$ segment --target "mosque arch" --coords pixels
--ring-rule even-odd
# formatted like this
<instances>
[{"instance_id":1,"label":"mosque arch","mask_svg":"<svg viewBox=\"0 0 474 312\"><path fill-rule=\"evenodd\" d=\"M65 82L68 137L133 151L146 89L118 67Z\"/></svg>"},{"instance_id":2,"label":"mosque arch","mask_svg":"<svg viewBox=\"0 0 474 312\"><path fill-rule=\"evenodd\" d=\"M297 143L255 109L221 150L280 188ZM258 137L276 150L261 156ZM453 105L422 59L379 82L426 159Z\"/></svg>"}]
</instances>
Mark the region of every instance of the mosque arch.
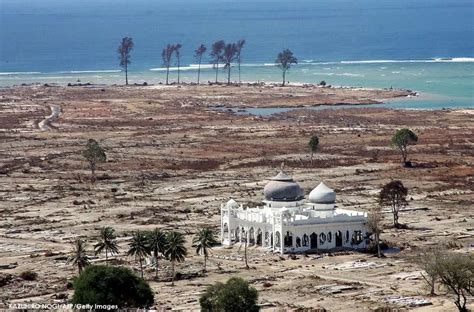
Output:
<instances>
[{"instance_id":1,"label":"mosque arch","mask_svg":"<svg viewBox=\"0 0 474 312\"><path fill-rule=\"evenodd\" d=\"M224 237L227 237L229 233L229 227L227 223L224 223L223 228L223 233Z\"/></svg>"},{"instance_id":2,"label":"mosque arch","mask_svg":"<svg viewBox=\"0 0 474 312\"><path fill-rule=\"evenodd\" d=\"M255 243L255 231L253 227L251 227L249 231L249 243L250 245L254 245Z\"/></svg>"},{"instance_id":3,"label":"mosque arch","mask_svg":"<svg viewBox=\"0 0 474 312\"><path fill-rule=\"evenodd\" d=\"M307 234L304 234L303 237L302 241L302 245L303 247L307 247L309 244L309 238Z\"/></svg>"},{"instance_id":4,"label":"mosque arch","mask_svg":"<svg viewBox=\"0 0 474 312\"><path fill-rule=\"evenodd\" d=\"M314 231L310 236L310 248L312 249L316 249L318 245L317 243L318 237L316 233Z\"/></svg>"},{"instance_id":5,"label":"mosque arch","mask_svg":"<svg viewBox=\"0 0 474 312\"><path fill-rule=\"evenodd\" d=\"M348 229L346 232L346 243L348 243L350 238L350 234Z\"/></svg>"},{"instance_id":6,"label":"mosque arch","mask_svg":"<svg viewBox=\"0 0 474 312\"><path fill-rule=\"evenodd\" d=\"M342 247L343 242L342 233L342 232L338 230L339 231L336 231L335 235L335 239L336 247Z\"/></svg>"},{"instance_id":7,"label":"mosque arch","mask_svg":"<svg viewBox=\"0 0 474 312\"><path fill-rule=\"evenodd\" d=\"M327 237L327 242L330 243L332 242L332 232L328 232Z\"/></svg>"},{"instance_id":8,"label":"mosque arch","mask_svg":"<svg viewBox=\"0 0 474 312\"><path fill-rule=\"evenodd\" d=\"M301 247L301 239L302 238L298 237L296 239L296 246L297 248Z\"/></svg>"},{"instance_id":9,"label":"mosque arch","mask_svg":"<svg viewBox=\"0 0 474 312\"><path fill-rule=\"evenodd\" d=\"M288 231L287 231L284 238L284 247L293 247L293 236L292 232Z\"/></svg>"},{"instance_id":10,"label":"mosque arch","mask_svg":"<svg viewBox=\"0 0 474 312\"><path fill-rule=\"evenodd\" d=\"M326 242L327 238L326 234L322 233L320 233L319 237L319 241L322 246L325 242Z\"/></svg>"},{"instance_id":11,"label":"mosque arch","mask_svg":"<svg viewBox=\"0 0 474 312\"><path fill-rule=\"evenodd\" d=\"M235 238L236 242L239 242L241 237L241 232L239 227L238 226L235 230Z\"/></svg>"},{"instance_id":12,"label":"mosque arch","mask_svg":"<svg viewBox=\"0 0 474 312\"><path fill-rule=\"evenodd\" d=\"M356 245L360 244L363 240L362 233L362 231L354 231L352 235L352 239L351 243L355 245Z\"/></svg>"},{"instance_id":13,"label":"mosque arch","mask_svg":"<svg viewBox=\"0 0 474 312\"><path fill-rule=\"evenodd\" d=\"M263 240L262 241L263 236L262 238L263 235L262 230L259 228L257 231L256 240L256 244L260 246L264 245L262 244Z\"/></svg>"},{"instance_id":14,"label":"mosque arch","mask_svg":"<svg viewBox=\"0 0 474 312\"><path fill-rule=\"evenodd\" d=\"M276 247L281 248L280 233L279 231L276 231L275 236L275 245Z\"/></svg>"}]
</instances>

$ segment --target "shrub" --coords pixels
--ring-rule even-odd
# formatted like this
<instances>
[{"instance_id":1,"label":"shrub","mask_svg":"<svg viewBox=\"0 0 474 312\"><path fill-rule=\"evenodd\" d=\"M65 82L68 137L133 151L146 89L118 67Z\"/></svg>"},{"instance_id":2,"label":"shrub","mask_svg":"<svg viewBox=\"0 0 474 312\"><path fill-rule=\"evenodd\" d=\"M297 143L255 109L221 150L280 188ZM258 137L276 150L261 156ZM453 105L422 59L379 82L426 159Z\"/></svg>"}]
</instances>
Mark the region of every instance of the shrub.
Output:
<instances>
[{"instance_id":1,"label":"shrub","mask_svg":"<svg viewBox=\"0 0 474 312\"><path fill-rule=\"evenodd\" d=\"M225 284L218 282L208 287L205 292L199 299L202 311L211 311L234 312L246 311L248 312L259 311L259 307L257 305L258 294L256 289L249 286L248 282L247 282L241 278L233 277L226 282Z\"/></svg>"},{"instance_id":2,"label":"shrub","mask_svg":"<svg viewBox=\"0 0 474 312\"><path fill-rule=\"evenodd\" d=\"M37 279L38 275L36 272L29 270L25 271L24 271L18 276L24 280L28 281L32 281Z\"/></svg>"},{"instance_id":3,"label":"shrub","mask_svg":"<svg viewBox=\"0 0 474 312\"><path fill-rule=\"evenodd\" d=\"M130 269L123 267L101 266L89 266L78 276L74 282L74 293L72 301L73 304L110 305L116 305L119 309L130 308L148 308L154 303L154 297L151 288L145 281L134 274Z\"/></svg>"}]
</instances>

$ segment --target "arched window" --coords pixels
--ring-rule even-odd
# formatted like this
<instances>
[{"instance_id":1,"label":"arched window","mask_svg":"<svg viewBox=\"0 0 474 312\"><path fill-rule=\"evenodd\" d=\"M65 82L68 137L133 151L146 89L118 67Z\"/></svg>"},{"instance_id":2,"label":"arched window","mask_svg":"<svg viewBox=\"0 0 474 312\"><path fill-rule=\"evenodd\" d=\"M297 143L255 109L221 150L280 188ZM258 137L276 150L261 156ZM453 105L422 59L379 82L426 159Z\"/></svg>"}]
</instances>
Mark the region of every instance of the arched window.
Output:
<instances>
[{"instance_id":1,"label":"arched window","mask_svg":"<svg viewBox=\"0 0 474 312\"><path fill-rule=\"evenodd\" d=\"M329 243L333 242L332 241L332 232L328 232L327 237L328 244Z\"/></svg>"},{"instance_id":2,"label":"arched window","mask_svg":"<svg viewBox=\"0 0 474 312\"><path fill-rule=\"evenodd\" d=\"M360 231L354 231L352 237L352 242L350 243L357 245L361 243L363 241L362 236L362 232Z\"/></svg>"},{"instance_id":3,"label":"arched window","mask_svg":"<svg viewBox=\"0 0 474 312\"><path fill-rule=\"evenodd\" d=\"M301 247L301 241L300 237L297 237L296 240L296 247Z\"/></svg>"},{"instance_id":4,"label":"arched window","mask_svg":"<svg viewBox=\"0 0 474 312\"><path fill-rule=\"evenodd\" d=\"M302 243L303 247L307 247L309 243L309 238L307 234L304 234L303 237Z\"/></svg>"},{"instance_id":5,"label":"arched window","mask_svg":"<svg viewBox=\"0 0 474 312\"><path fill-rule=\"evenodd\" d=\"M346 234L346 243L349 242L349 232L347 229Z\"/></svg>"},{"instance_id":6,"label":"arched window","mask_svg":"<svg viewBox=\"0 0 474 312\"><path fill-rule=\"evenodd\" d=\"M293 237L291 232L287 231L287 232L284 238L284 246L287 247L293 247Z\"/></svg>"},{"instance_id":7,"label":"arched window","mask_svg":"<svg viewBox=\"0 0 474 312\"><path fill-rule=\"evenodd\" d=\"M322 233L319 235L320 244L324 244L326 240L326 234Z\"/></svg>"}]
</instances>

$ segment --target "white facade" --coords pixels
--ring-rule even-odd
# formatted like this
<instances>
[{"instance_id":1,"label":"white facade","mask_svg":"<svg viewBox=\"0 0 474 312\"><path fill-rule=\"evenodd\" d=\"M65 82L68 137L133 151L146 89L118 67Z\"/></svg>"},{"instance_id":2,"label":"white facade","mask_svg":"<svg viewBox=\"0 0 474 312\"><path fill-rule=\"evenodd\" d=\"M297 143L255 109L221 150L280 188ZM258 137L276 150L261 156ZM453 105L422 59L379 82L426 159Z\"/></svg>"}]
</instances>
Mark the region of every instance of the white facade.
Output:
<instances>
[{"instance_id":1,"label":"white facade","mask_svg":"<svg viewBox=\"0 0 474 312\"><path fill-rule=\"evenodd\" d=\"M230 245L247 240L250 245L256 244L282 254L312 250L324 250L338 248L364 249L368 246L367 213L357 211L335 208L336 193L321 182L309 195L309 199L305 201L303 191L298 184L285 174L281 172L266 185L264 190L265 198L261 207L245 208L233 200L221 205L221 242L225 245Z\"/></svg>"}]
</instances>

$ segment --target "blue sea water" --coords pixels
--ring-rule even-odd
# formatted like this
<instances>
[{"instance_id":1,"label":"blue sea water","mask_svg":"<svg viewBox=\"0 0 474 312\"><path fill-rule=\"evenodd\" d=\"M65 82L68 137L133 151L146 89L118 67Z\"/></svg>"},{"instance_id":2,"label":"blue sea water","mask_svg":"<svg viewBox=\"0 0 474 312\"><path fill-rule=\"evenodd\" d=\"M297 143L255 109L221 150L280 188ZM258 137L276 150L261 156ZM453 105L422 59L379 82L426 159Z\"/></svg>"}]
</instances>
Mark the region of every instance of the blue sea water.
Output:
<instances>
[{"instance_id":1,"label":"blue sea water","mask_svg":"<svg viewBox=\"0 0 474 312\"><path fill-rule=\"evenodd\" d=\"M281 72L272 65L277 53L284 48L290 48L299 59L299 64L291 69L287 79L291 82L318 82L323 80L333 85L406 88L419 91L429 107L474 107L474 1L470 0L333 0L329 1L309 0L240 0L30 0L0 0L0 86L35 82L64 84L77 81L97 83L123 83L123 74L118 66L117 47L122 37L131 35L135 43L130 70L130 82L156 83L164 80L164 73L161 67L161 50L168 43L182 42L183 81L196 80L196 61L193 56L194 49L202 42L208 46L215 40L235 41L244 37L247 42L243 52L242 80L247 81L280 81ZM203 81L213 80L213 70L207 66L203 73ZM237 80L237 72L234 67L232 79ZM219 74L224 79L224 71Z\"/></svg>"}]
</instances>

